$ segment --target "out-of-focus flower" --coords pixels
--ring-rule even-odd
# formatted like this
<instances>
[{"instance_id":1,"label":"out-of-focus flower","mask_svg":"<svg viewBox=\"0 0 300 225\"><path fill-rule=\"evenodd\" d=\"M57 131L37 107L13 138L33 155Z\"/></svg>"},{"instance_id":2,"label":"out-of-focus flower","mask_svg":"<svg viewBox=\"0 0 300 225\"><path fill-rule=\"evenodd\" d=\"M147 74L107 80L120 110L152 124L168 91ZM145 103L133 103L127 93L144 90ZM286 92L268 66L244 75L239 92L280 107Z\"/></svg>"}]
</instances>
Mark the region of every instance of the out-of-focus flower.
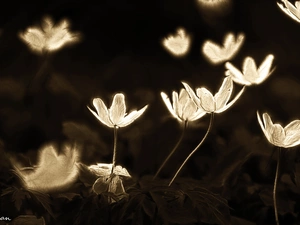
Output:
<instances>
[{"instance_id":1,"label":"out-of-focus flower","mask_svg":"<svg viewBox=\"0 0 300 225\"><path fill-rule=\"evenodd\" d=\"M282 3L278 3L277 1L277 4L281 10L285 13L290 17L299 23L300 23L300 1L296 1L294 5L288 1L286 0L282 0Z\"/></svg>"},{"instance_id":2,"label":"out-of-focus flower","mask_svg":"<svg viewBox=\"0 0 300 225\"><path fill-rule=\"evenodd\" d=\"M120 93L119 93L114 96L112 104L110 108L108 109L104 102L99 98L94 98L93 100L93 104L96 110L96 112L92 110L88 107L88 108L97 119L101 122L107 126L112 128L117 127L124 127L130 124L143 114L146 109L147 109L148 105L145 106L141 109L137 111L135 110L130 113L127 115L126 111L125 98L124 94Z\"/></svg>"},{"instance_id":3,"label":"out-of-focus flower","mask_svg":"<svg viewBox=\"0 0 300 225\"><path fill-rule=\"evenodd\" d=\"M22 167L18 162L13 159L11 159L14 166L16 172L21 179L24 186L28 189L44 192L50 192L64 189L69 187L75 182L79 172L77 165L79 158L79 151L77 148L70 145L64 145L62 154L58 154L57 149L52 145L46 145L39 153L39 160L37 166L31 167Z\"/></svg>"},{"instance_id":4,"label":"out-of-focus flower","mask_svg":"<svg viewBox=\"0 0 300 225\"><path fill-rule=\"evenodd\" d=\"M207 60L211 63L214 64L220 64L224 62L232 59L237 53L241 47L243 43L245 38L244 34L238 34L236 38L233 33L227 33L224 39L223 46L221 46L214 42L210 40L205 41L202 47L202 52Z\"/></svg>"},{"instance_id":5,"label":"out-of-focus flower","mask_svg":"<svg viewBox=\"0 0 300 225\"><path fill-rule=\"evenodd\" d=\"M189 121L193 121L198 119L204 116L207 113L201 108L197 107L197 106L189 96L186 90L185 89L181 89L179 95L179 97L177 92L173 91L172 96L173 105L171 102L168 96L163 92L161 92L161 96L168 109L173 116L181 122Z\"/></svg>"},{"instance_id":6,"label":"out-of-focus flower","mask_svg":"<svg viewBox=\"0 0 300 225\"><path fill-rule=\"evenodd\" d=\"M263 116L263 121L262 121L258 112L257 111L257 115L258 121L268 141L272 144L279 147L288 148L293 147L300 144L300 120L295 120L293 121L283 128L280 124L273 124L273 123L268 113L263 113L262 118Z\"/></svg>"},{"instance_id":7,"label":"out-of-focus flower","mask_svg":"<svg viewBox=\"0 0 300 225\"><path fill-rule=\"evenodd\" d=\"M167 51L171 54L176 57L181 57L187 54L190 48L191 37L189 36L183 28L178 28L176 32L176 35L170 35L167 37L163 39L162 44Z\"/></svg>"},{"instance_id":8,"label":"out-of-focus flower","mask_svg":"<svg viewBox=\"0 0 300 225\"><path fill-rule=\"evenodd\" d=\"M96 165L91 165L89 168L91 172L100 177L95 181L95 182L93 186L93 191L98 194L100 194L104 192L109 192L114 194L118 200L120 200L128 195L125 190L122 179L125 178L131 178L131 176L126 169L120 166L119 165L114 168L113 174L111 174L112 166L112 164L99 163ZM109 199L111 203L115 202L117 200L112 199Z\"/></svg>"},{"instance_id":9,"label":"out-of-focus flower","mask_svg":"<svg viewBox=\"0 0 300 225\"><path fill-rule=\"evenodd\" d=\"M242 89L231 102L228 103L229 100L231 96L233 89L233 82L231 78L230 77L226 77L223 82L218 92L213 96L211 92L205 88L204 87L196 89L196 93L194 92L190 86L186 83L182 82L186 90L197 106L202 108L208 113L220 113L224 111L234 104L239 98L242 94L244 90L245 86Z\"/></svg>"},{"instance_id":10,"label":"out-of-focus flower","mask_svg":"<svg viewBox=\"0 0 300 225\"><path fill-rule=\"evenodd\" d=\"M69 23L66 19L62 20L59 24L55 25L50 17L45 17L42 22L41 29L37 27L29 27L24 33L20 33L19 36L30 48L34 52L38 54L42 54L46 52L52 52L57 50L68 44L72 44L80 41L80 33L71 33L69 30Z\"/></svg>"},{"instance_id":11,"label":"out-of-focus flower","mask_svg":"<svg viewBox=\"0 0 300 225\"><path fill-rule=\"evenodd\" d=\"M259 67L258 69L253 58L249 57L246 57L243 63L243 73L229 62L226 63L225 66L228 69L225 73L226 76L230 76L233 80L236 83L248 86L255 84L259 84L266 80L274 70L270 72L271 66L272 68L272 63L274 59L274 55L270 54L265 59Z\"/></svg>"}]
</instances>

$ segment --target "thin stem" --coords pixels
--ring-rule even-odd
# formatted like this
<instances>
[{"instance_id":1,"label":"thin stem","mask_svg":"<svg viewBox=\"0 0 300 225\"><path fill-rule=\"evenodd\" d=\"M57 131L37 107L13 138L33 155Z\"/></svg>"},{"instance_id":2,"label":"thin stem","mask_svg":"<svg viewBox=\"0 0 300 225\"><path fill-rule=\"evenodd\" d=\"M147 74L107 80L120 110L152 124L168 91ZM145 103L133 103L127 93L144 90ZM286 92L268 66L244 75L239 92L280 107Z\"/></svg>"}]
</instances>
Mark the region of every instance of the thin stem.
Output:
<instances>
[{"instance_id":1,"label":"thin stem","mask_svg":"<svg viewBox=\"0 0 300 225\"><path fill-rule=\"evenodd\" d=\"M113 152L112 167L111 174L113 174L113 171L116 165L116 161L117 145L117 132L118 126L115 125L114 128L114 141Z\"/></svg>"},{"instance_id":2,"label":"thin stem","mask_svg":"<svg viewBox=\"0 0 300 225\"><path fill-rule=\"evenodd\" d=\"M201 141L196 147L188 156L185 160L181 165L173 177L168 186L172 186L171 185L183 167L186 163L191 157L198 149L202 144L207 137L212 127L214 117L214 113L211 113L210 121L209 126L206 133Z\"/></svg>"},{"instance_id":3,"label":"thin stem","mask_svg":"<svg viewBox=\"0 0 300 225\"><path fill-rule=\"evenodd\" d=\"M277 164L275 179L274 183L273 196L274 206L275 216L276 224L279 225L278 214L277 205L277 201L276 196L277 186L279 174L280 165L281 161L281 149L279 146L278 152L277 161L278 159Z\"/></svg>"},{"instance_id":4,"label":"thin stem","mask_svg":"<svg viewBox=\"0 0 300 225\"><path fill-rule=\"evenodd\" d=\"M188 123L187 119L184 123L184 124L181 135L179 139L174 147L167 157L162 164L156 173L153 179L153 180L156 179L156 178L160 172L167 162L177 149L182 141L187 127Z\"/></svg>"}]
</instances>

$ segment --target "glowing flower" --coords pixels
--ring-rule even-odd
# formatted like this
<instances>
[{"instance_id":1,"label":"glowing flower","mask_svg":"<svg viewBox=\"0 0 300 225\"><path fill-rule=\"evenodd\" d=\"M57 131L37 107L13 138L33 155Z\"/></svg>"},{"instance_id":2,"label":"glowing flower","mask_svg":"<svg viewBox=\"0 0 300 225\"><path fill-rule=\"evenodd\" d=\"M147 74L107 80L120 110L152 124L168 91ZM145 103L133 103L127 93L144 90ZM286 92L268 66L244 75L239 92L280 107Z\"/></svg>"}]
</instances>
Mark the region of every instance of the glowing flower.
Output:
<instances>
[{"instance_id":1,"label":"glowing flower","mask_svg":"<svg viewBox=\"0 0 300 225\"><path fill-rule=\"evenodd\" d=\"M143 114L146 109L147 109L148 105L145 106L141 109L137 111L135 110L128 114L128 116L126 112L125 97L122 93L119 93L114 96L112 104L110 109L108 109L104 102L99 98L94 98L93 100L93 104L96 110L96 112L92 110L88 107L88 108L97 119L101 122L107 126L112 128L117 127L124 127L130 124Z\"/></svg>"},{"instance_id":2,"label":"glowing flower","mask_svg":"<svg viewBox=\"0 0 300 225\"><path fill-rule=\"evenodd\" d=\"M283 12L287 14L290 17L296 21L300 23L300 1L296 1L295 3L295 7L293 4L286 0L282 0L283 4L279 3L277 3L277 4Z\"/></svg>"},{"instance_id":3,"label":"glowing flower","mask_svg":"<svg viewBox=\"0 0 300 225\"><path fill-rule=\"evenodd\" d=\"M45 17L42 22L42 29L35 27L29 27L24 33L20 33L19 36L21 40L28 44L32 51L39 54L42 54L47 51L52 52L57 50L61 48L65 45L74 43L80 41L80 35L77 33L72 33L68 31L69 26L69 22L67 20L63 20L58 24L54 26L52 19L48 17Z\"/></svg>"},{"instance_id":4,"label":"glowing flower","mask_svg":"<svg viewBox=\"0 0 300 225\"><path fill-rule=\"evenodd\" d=\"M176 32L177 33L175 36L171 35L163 39L162 43L164 47L167 51L174 56L179 57L186 55L189 50L190 46L191 39L189 35L187 35L185 30L182 28L178 28Z\"/></svg>"},{"instance_id":5,"label":"glowing flower","mask_svg":"<svg viewBox=\"0 0 300 225\"><path fill-rule=\"evenodd\" d=\"M235 37L233 33L228 33L225 37L224 39L223 46L221 46L215 43L210 40L205 41L202 48L202 52L209 62L213 64L219 64L229 60L233 58L237 53L241 47L243 43L245 38L244 34L240 34Z\"/></svg>"},{"instance_id":6,"label":"glowing flower","mask_svg":"<svg viewBox=\"0 0 300 225\"><path fill-rule=\"evenodd\" d=\"M185 89L181 89L179 95L179 97L177 92L173 91L172 95L173 105L172 105L170 100L168 96L163 92L161 92L161 96L168 109L173 116L181 122L188 121L193 121L198 119L205 115L207 113L201 108L197 107L197 106L189 96L186 90Z\"/></svg>"},{"instance_id":7,"label":"glowing flower","mask_svg":"<svg viewBox=\"0 0 300 225\"><path fill-rule=\"evenodd\" d=\"M272 144L279 147L288 148L293 147L300 144L300 120L295 120L290 123L285 127L284 128L279 124L273 124L273 123L268 113L264 113L263 116L263 123L262 121L258 112L257 111L257 115L258 121L268 141Z\"/></svg>"},{"instance_id":8,"label":"glowing flower","mask_svg":"<svg viewBox=\"0 0 300 225\"><path fill-rule=\"evenodd\" d=\"M110 175L112 168L112 164L101 163L97 163L97 165L93 165L89 166L90 171L92 171L95 175L100 176L105 176ZM124 168L119 165L117 165L116 167L115 165L114 171L113 173L117 175L128 177L131 177L126 168Z\"/></svg>"},{"instance_id":9,"label":"glowing flower","mask_svg":"<svg viewBox=\"0 0 300 225\"><path fill-rule=\"evenodd\" d=\"M243 87L243 88L232 101L228 103L229 100L231 96L233 89L233 82L231 78L230 77L226 77L223 82L218 92L213 96L211 92L205 88L204 87L196 89L196 94L189 85L183 82L182 82L186 90L197 106L202 108L208 113L220 113L224 111L234 104L239 98L243 92L245 87Z\"/></svg>"},{"instance_id":10,"label":"glowing flower","mask_svg":"<svg viewBox=\"0 0 300 225\"><path fill-rule=\"evenodd\" d=\"M228 69L225 74L233 79L234 82L244 85L249 86L253 84L259 84L266 80L269 76L274 70L270 72L270 71L274 57L274 56L270 54L265 59L259 67L258 69L253 58L249 57L246 57L243 64L243 73L239 70L229 62L226 63L225 66Z\"/></svg>"},{"instance_id":11,"label":"glowing flower","mask_svg":"<svg viewBox=\"0 0 300 225\"><path fill-rule=\"evenodd\" d=\"M39 160L37 166L31 167L22 167L16 160L12 159L11 160L17 173L22 180L24 186L28 189L45 192L49 192L57 190L61 190L69 187L75 182L79 172L77 165L79 156L79 150L75 147L68 145L64 145L62 154L58 154L58 150L52 145L48 145L43 147L39 153Z\"/></svg>"}]
</instances>

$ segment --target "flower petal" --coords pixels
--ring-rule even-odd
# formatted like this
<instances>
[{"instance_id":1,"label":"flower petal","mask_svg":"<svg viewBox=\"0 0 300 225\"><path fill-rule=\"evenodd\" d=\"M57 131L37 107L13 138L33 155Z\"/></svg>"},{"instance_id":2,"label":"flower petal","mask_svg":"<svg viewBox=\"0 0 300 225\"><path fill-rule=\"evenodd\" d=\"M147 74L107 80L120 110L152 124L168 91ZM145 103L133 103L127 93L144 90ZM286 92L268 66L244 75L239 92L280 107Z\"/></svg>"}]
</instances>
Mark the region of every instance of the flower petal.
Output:
<instances>
[{"instance_id":1,"label":"flower petal","mask_svg":"<svg viewBox=\"0 0 300 225\"><path fill-rule=\"evenodd\" d=\"M161 96L163 100L169 111L173 116L174 117L180 120L181 120L177 115L174 110L170 101L170 98L163 92L161 92Z\"/></svg>"},{"instance_id":2,"label":"flower petal","mask_svg":"<svg viewBox=\"0 0 300 225\"><path fill-rule=\"evenodd\" d=\"M190 97L198 107L201 107L200 100L197 96L196 94L188 84L184 82L181 83L184 85L184 86L186 90Z\"/></svg>"},{"instance_id":3,"label":"flower petal","mask_svg":"<svg viewBox=\"0 0 300 225\"><path fill-rule=\"evenodd\" d=\"M300 19L300 10L296 8L293 4L288 1L285 1L287 9L298 19Z\"/></svg>"},{"instance_id":4,"label":"flower petal","mask_svg":"<svg viewBox=\"0 0 300 225\"><path fill-rule=\"evenodd\" d=\"M270 138L271 134L270 133L269 134L270 128L267 132L265 123L263 123L261 119L258 110L257 113L257 118L260 126L262 130L265 135L265 136L270 143Z\"/></svg>"},{"instance_id":5,"label":"flower petal","mask_svg":"<svg viewBox=\"0 0 300 225\"><path fill-rule=\"evenodd\" d=\"M211 92L205 88L198 88L196 91L201 103L200 104L203 109L207 112L214 112L216 108L215 105L215 101L213 96Z\"/></svg>"},{"instance_id":6,"label":"flower petal","mask_svg":"<svg viewBox=\"0 0 300 225\"><path fill-rule=\"evenodd\" d=\"M300 19L297 18L294 14L290 12L290 10L286 8L287 6L286 0L283 0L283 1L285 5L284 7L281 3L276 2L278 3L277 4L282 11L287 15L296 21L300 23Z\"/></svg>"},{"instance_id":7,"label":"flower petal","mask_svg":"<svg viewBox=\"0 0 300 225\"><path fill-rule=\"evenodd\" d=\"M125 97L124 94L120 93L119 93L114 96L111 107L109 110L109 117L113 124L116 125L117 125L122 122L126 113Z\"/></svg>"},{"instance_id":8,"label":"flower petal","mask_svg":"<svg viewBox=\"0 0 300 225\"><path fill-rule=\"evenodd\" d=\"M258 69L259 77L257 78L255 83L258 84L262 83L271 73L270 71L272 64L272 63L274 59L274 55L270 55L272 54L268 55Z\"/></svg>"},{"instance_id":9,"label":"flower petal","mask_svg":"<svg viewBox=\"0 0 300 225\"><path fill-rule=\"evenodd\" d=\"M196 112L198 108L194 102L193 103L192 99L189 98L185 101L187 102L183 105L182 112L182 116L180 116L184 119L182 120L189 120L190 122L190 117L192 117Z\"/></svg>"},{"instance_id":10,"label":"flower petal","mask_svg":"<svg viewBox=\"0 0 300 225\"><path fill-rule=\"evenodd\" d=\"M290 123L284 128L285 132L285 142L284 140L285 145L292 147L298 145L300 142L300 120L295 120Z\"/></svg>"},{"instance_id":11,"label":"flower petal","mask_svg":"<svg viewBox=\"0 0 300 225\"><path fill-rule=\"evenodd\" d=\"M243 93L245 89L245 85L242 89L231 102L227 104L222 108L219 109L214 112L219 113L220 113L226 110L234 104L240 97Z\"/></svg>"},{"instance_id":12,"label":"flower petal","mask_svg":"<svg viewBox=\"0 0 300 225\"><path fill-rule=\"evenodd\" d=\"M118 124L119 127L124 127L130 124L144 113L145 110L147 109L148 105L145 106L141 109L138 111L135 110L128 114L121 123Z\"/></svg>"},{"instance_id":13,"label":"flower petal","mask_svg":"<svg viewBox=\"0 0 300 225\"><path fill-rule=\"evenodd\" d=\"M110 120L109 118L108 111L108 110L106 106L103 101L99 98L94 98L93 100L93 104L96 109L97 113L92 110L88 107L88 108L97 119L101 122L109 127L113 127L114 126Z\"/></svg>"},{"instance_id":14,"label":"flower petal","mask_svg":"<svg viewBox=\"0 0 300 225\"><path fill-rule=\"evenodd\" d=\"M233 87L233 82L231 78L232 77L226 77L223 81L223 82L219 90L215 95L214 97L216 104L216 110L218 110L222 108L226 105L229 100L232 93Z\"/></svg>"},{"instance_id":15,"label":"flower petal","mask_svg":"<svg viewBox=\"0 0 300 225\"><path fill-rule=\"evenodd\" d=\"M258 73L256 64L253 58L251 57L247 57L244 59L243 68L243 73L245 77L245 79L251 83L251 84L256 83L256 81L259 77L259 73Z\"/></svg>"},{"instance_id":16,"label":"flower petal","mask_svg":"<svg viewBox=\"0 0 300 225\"><path fill-rule=\"evenodd\" d=\"M234 82L235 82L242 85L246 85L248 86L252 84L244 78L246 77L242 74L242 72L229 62L226 62L225 66L228 70L225 73L226 76L230 76Z\"/></svg>"},{"instance_id":17,"label":"flower petal","mask_svg":"<svg viewBox=\"0 0 300 225\"><path fill-rule=\"evenodd\" d=\"M280 124L275 124L274 123L272 132L271 134L270 141L273 145L281 147L285 147L287 146L284 146L285 134L285 132L283 128Z\"/></svg>"},{"instance_id":18,"label":"flower petal","mask_svg":"<svg viewBox=\"0 0 300 225\"><path fill-rule=\"evenodd\" d=\"M173 108L174 110L176 115L180 118L182 114L182 106L179 105L178 98L178 93L174 91L172 92ZM181 110L179 109L181 106Z\"/></svg>"},{"instance_id":19,"label":"flower petal","mask_svg":"<svg viewBox=\"0 0 300 225\"><path fill-rule=\"evenodd\" d=\"M210 40L206 40L208 41L205 41L202 47L202 52L204 56L210 63L215 64L219 64L223 62L224 62L224 58L219 56L222 55L222 51L223 51L222 47L216 43ZM226 62L226 59L225 60Z\"/></svg>"},{"instance_id":20,"label":"flower petal","mask_svg":"<svg viewBox=\"0 0 300 225\"><path fill-rule=\"evenodd\" d=\"M205 112L202 108L198 108L198 110L191 116L190 116L188 120L190 121L194 121L199 119L205 115L206 115L206 110Z\"/></svg>"}]
</instances>

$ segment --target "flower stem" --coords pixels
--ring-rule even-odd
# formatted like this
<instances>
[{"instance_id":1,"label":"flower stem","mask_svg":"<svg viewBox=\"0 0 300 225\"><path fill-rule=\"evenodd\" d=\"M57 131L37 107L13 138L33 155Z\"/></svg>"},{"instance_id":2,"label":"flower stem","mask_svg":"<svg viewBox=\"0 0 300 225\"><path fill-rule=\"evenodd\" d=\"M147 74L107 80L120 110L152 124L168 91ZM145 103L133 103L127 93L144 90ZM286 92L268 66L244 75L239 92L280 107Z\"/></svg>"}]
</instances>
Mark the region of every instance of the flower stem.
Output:
<instances>
[{"instance_id":1,"label":"flower stem","mask_svg":"<svg viewBox=\"0 0 300 225\"><path fill-rule=\"evenodd\" d=\"M117 145L117 131L118 127L116 126L114 126L114 141L113 152L112 167L111 174L113 174L113 171L116 165L116 161Z\"/></svg>"},{"instance_id":2,"label":"flower stem","mask_svg":"<svg viewBox=\"0 0 300 225\"><path fill-rule=\"evenodd\" d=\"M281 161L281 149L279 146L278 153L277 159L278 158L276 171L274 183L273 196L274 206L275 216L276 224L279 225L278 214L277 205L277 201L276 196L277 186L279 174L280 165Z\"/></svg>"},{"instance_id":3,"label":"flower stem","mask_svg":"<svg viewBox=\"0 0 300 225\"><path fill-rule=\"evenodd\" d=\"M185 121L184 124L181 135L178 141L172 150L162 164L156 173L153 179L153 180L157 178L158 175L167 162L177 149L180 144L182 141L188 124L188 121Z\"/></svg>"},{"instance_id":4,"label":"flower stem","mask_svg":"<svg viewBox=\"0 0 300 225\"><path fill-rule=\"evenodd\" d=\"M198 149L202 144L207 137L212 127L213 122L214 118L214 113L211 113L210 121L209 126L206 133L201 141L196 147L188 156L185 160L181 165L173 177L168 186L172 186L171 185L179 173L182 169L183 167L186 163L191 157Z\"/></svg>"}]
</instances>

